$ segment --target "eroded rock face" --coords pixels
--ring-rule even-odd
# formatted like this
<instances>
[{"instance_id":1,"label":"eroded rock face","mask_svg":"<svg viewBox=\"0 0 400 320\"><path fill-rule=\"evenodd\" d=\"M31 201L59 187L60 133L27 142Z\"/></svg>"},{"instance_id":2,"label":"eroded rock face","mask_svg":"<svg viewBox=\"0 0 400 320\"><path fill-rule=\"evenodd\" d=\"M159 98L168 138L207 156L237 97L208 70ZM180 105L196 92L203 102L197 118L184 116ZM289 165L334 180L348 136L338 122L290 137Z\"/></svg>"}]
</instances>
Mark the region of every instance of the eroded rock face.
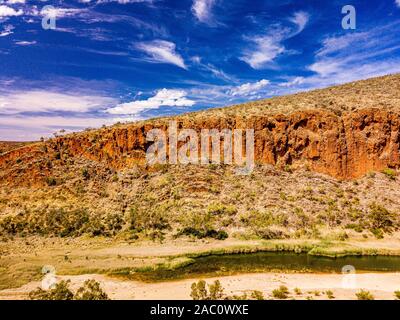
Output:
<instances>
[{"instance_id":1,"label":"eroded rock face","mask_svg":"<svg viewBox=\"0 0 400 320\"><path fill-rule=\"evenodd\" d=\"M371 171L381 170L388 167L396 168L400 166L399 144L400 114L395 112L377 108L371 108L337 115L327 110L310 110L284 115L280 114L247 118L240 117L232 118L197 118L193 120L176 118L178 129L187 128L194 129L199 132L203 129L238 129L255 128L255 160L257 164L271 164L282 168L290 164L294 168L305 165L312 171L329 175L339 179L350 179L359 177ZM150 122L103 129L56 138L46 142L28 146L0 155L0 182L6 182L18 185L33 184L41 184L53 171L52 161L66 161L75 158L85 159L100 163L117 170L138 164L145 165L145 152L151 142L146 142L146 133L153 128L159 128L168 132L168 121L159 120L155 123Z\"/></svg>"}]
</instances>

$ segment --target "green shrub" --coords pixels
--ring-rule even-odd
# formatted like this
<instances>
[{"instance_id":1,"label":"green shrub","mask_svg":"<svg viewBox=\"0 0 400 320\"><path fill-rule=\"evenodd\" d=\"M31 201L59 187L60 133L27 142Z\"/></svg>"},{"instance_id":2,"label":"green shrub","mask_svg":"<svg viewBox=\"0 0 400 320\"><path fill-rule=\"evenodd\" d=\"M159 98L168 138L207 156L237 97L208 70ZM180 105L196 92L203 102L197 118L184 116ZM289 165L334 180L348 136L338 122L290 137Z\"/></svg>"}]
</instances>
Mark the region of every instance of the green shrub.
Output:
<instances>
[{"instance_id":1,"label":"green shrub","mask_svg":"<svg viewBox=\"0 0 400 320\"><path fill-rule=\"evenodd\" d=\"M97 281L93 280L86 280L83 285L83 286L78 289L74 296L74 300L109 300L108 295L101 289L100 285Z\"/></svg>"},{"instance_id":2,"label":"green shrub","mask_svg":"<svg viewBox=\"0 0 400 320\"><path fill-rule=\"evenodd\" d=\"M301 295L302 293L301 289L297 288L295 288L294 291L296 295Z\"/></svg>"},{"instance_id":3,"label":"green shrub","mask_svg":"<svg viewBox=\"0 0 400 320\"><path fill-rule=\"evenodd\" d=\"M228 236L227 232L223 230L217 230L215 226L216 216L209 211L205 213L197 212L192 212L185 216L182 222L183 228L178 232L177 236L183 236L181 235L192 236L200 239L207 238L212 238L220 240L225 240Z\"/></svg>"},{"instance_id":4,"label":"green shrub","mask_svg":"<svg viewBox=\"0 0 400 320\"><path fill-rule=\"evenodd\" d=\"M360 233L364 232L362 231L364 230L362 225L354 223L351 223L344 226L348 229L352 229L357 232Z\"/></svg>"},{"instance_id":5,"label":"green shrub","mask_svg":"<svg viewBox=\"0 0 400 320\"><path fill-rule=\"evenodd\" d=\"M26 210L14 216L8 216L0 221L0 233L11 235L35 235L48 236L71 237L80 236L84 234L89 234L93 236L115 236L122 228L125 223L121 214L93 215L91 217L86 209L80 209L46 208L33 211Z\"/></svg>"},{"instance_id":6,"label":"green shrub","mask_svg":"<svg viewBox=\"0 0 400 320\"><path fill-rule=\"evenodd\" d=\"M168 221L168 214L169 208L165 206L161 205L156 205L146 210L143 210L136 207L131 208L130 212L129 223L130 229L135 233L158 234L162 237L162 232L158 232L154 233L154 231L162 231L170 228L170 225Z\"/></svg>"},{"instance_id":7,"label":"green shrub","mask_svg":"<svg viewBox=\"0 0 400 320\"><path fill-rule=\"evenodd\" d=\"M178 233L178 236L183 235L189 236L193 236L199 239L208 238L213 238L219 240L224 240L228 238L228 235L226 231L222 230L217 231L213 229L209 230L198 230L194 228L188 227L187 227Z\"/></svg>"},{"instance_id":8,"label":"green shrub","mask_svg":"<svg viewBox=\"0 0 400 320\"><path fill-rule=\"evenodd\" d=\"M380 229L374 229L370 230L373 235L378 239L383 239L384 237L384 232Z\"/></svg>"},{"instance_id":9,"label":"green shrub","mask_svg":"<svg viewBox=\"0 0 400 320\"><path fill-rule=\"evenodd\" d=\"M90 219L88 212L84 209L68 210L61 208L33 211L24 211L14 216L9 216L0 221L0 230L5 233L12 235L21 235L25 234L30 235L50 235L63 237L74 236L79 236L85 233L87 227Z\"/></svg>"},{"instance_id":10,"label":"green shrub","mask_svg":"<svg viewBox=\"0 0 400 320\"><path fill-rule=\"evenodd\" d=\"M396 291L395 290L394 294L397 300L400 300L400 290Z\"/></svg>"},{"instance_id":11,"label":"green shrub","mask_svg":"<svg viewBox=\"0 0 400 320\"><path fill-rule=\"evenodd\" d=\"M191 292L190 296L191 296L193 300L207 300L208 296L208 293L206 287L206 283L204 280L200 280L200 281L196 283L192 283L191 288Z\"/></svg>"},{"instance_id":12,"label":"green shrub","mask_svg":"<svg viewBox=\"0 0 400 320\"><path fill-rule=\"evenodd\" d=\"M390 168L387 168L383 170L382 173L386 175L389 179L394 180L395 180L396 175L397 175L396 171Z\"/></svg>"},{"instance_id":13,"label":"green shrub","mask_svg":"<svg viewBox=\"0 0 400 320\"><path fill-rule=\"evenodd\" d=\"M390 232L395 222L395 215L382 206L375 203L372 203L369 207L370 211L369 212L368 218L372 229L382 229L383 231Z\"/></svg>"},{"instance_id":14,"label":"green shrub","mask_svg":"<svg viewBox=\"0 0 400 320\"><path fill-rule=\"evenodd\" d=\"M92 218L87 228L87 232L93 236L103 236L107 237L114 236L120 231L121 231L125 223L124 218L123 220L122 214L109 214L102 216L96 216Z\"/></svg>"},{"instance_id":15,"label":"green shrub","mask_svg":"<svg viewBox=\"0 0 400 320\"><path fill-rule=\"evenodd\" d=\"M226 206L222 204L210 204L208 208L208 213L215 215L235 215L237 212L237 210L235 206Z\"/></svg>"},{"instance_id":16,"label":"green shrub","mask_svg":"<svg viewBox=\"0 0 400 320\"><path fill-rule=\"evenodd\" d=\"M272 293L273 297L277 299L287 299L290 292L289 291L287 287L283 285L282 285L277 289L273 290Z\"/></svg>"},{"instance_id":17,"label":"green shrub","mask_svg":"<svg viewBox=\"0 0 400 320\"><path fill-rule=\"evenodd\" d=\"M287 164L284 166L284 171L288 173L293 173L293 169L292 169L291 165Z\"/></svg>"},{"instance_id":18,"label":"green shrub","mask_svg":"<svg viewBox=\"0 0 400 320\"><path fill-rule=\"evenodd\" d=\"M219 280L217 280L213 282L215 283L209 285L209 296L210 300L220 300L223 298L224 294L224 290Z\"/></svg>"},{"instance_id":19,"label":"green shrub","mask_svg":"<svg viewBox=\"0 0 400 320\"><path fill-rule=\"evenodd\" d=\"M224 290L219 280L216 280L213 284L209 284L208 287L208 291L206 287L206 283L204 280L200 280L200 281L191 285L191 292L190 296L191 296L193 300L220 300L224 299Z\"/></svg>"},{"instance_id":20,"label":"green shrub","mask_svg":"<svg viewBox=\"0 0 400 320\"><path fill-rule=\"evenodd\" d=\"M29 293L29 298L32 300L109 300L107 294L101 289L100 285L97 281L93 280L87 280L82 287L78 288L77 292L75 294L71 291L69 287L70 281L61 281L55 285L54 289L44 290L39 288Z\"/></svg>"},{"instance_id":21,"label":"green shrub","mask_svg":"<svg viewBox=\"0 0 400 320\"><path fill-rule=\"evenodd\" d=\"M240 221L246 226L248 226L256 228L265 228L269 227L274 224L281 224L282 221L279 220L279 217L275 217L271 212L267 211L260 211L254 210L240 215Z\"/></svg>"},{"instance_id":22,"label":"green shrub","mask_svg":"<svg viewBox=\"0 0 400 320\"><path fill-rule=\"evenodd\" d=\"M254 290L253 292L252 290L251 297L252 299L259 300L265 300L263 293L260 291Z\"/></svg>"},{"instance_id":23,"label":"green shrub","mask_svg":"<svg viewBox=\"0 0 400 320\"><path fill-rule=\"evenodd\" d=\"M334 291L328 290L327 289L326 294L329 300L330 299L334 299L335 298L333 292Z\"/></svg>"},{"instance_id":24,"label":"green shrub","mask_svg":"<svg viewBox=\"0 0 400 320\"><path fill-rule=\"evenodd\" d=\"M58 283L57 283L53 289L48 290L44 290L40 288L38 288L35 290L30 292L29 295L29 299L32 300L73 300L74 296L72 292L69 288L69 285L70 281L62 281Z\"/></svg>"},{"instance_id":25,"label":"green shrub","mask_svg":"<svg viewBox=\"0 0 400 320\"><path fill-rule=\"evenodd\" d=\"M83 168L82 171L82 175L85 180L87 180L90 176L89 172L87 168Z\"/></svg>"},{"instance_id":26,"label":"green shrub","mask_svg":"<svg viewBox=\"0 0 400 320\"><path fill-rule=\"evenodd\" d=\"M362 290L357 293L356 294L357 299L360 300L374 300L374 296L368 291L362 289Z\"/></svg>"},{"instance_id":27,"label":"green shrub","mask_svg":"<svg viewBox=\"0 0 400 320\"><path fill-rule=\"evenodd\" d=\"M57 182L55 178L53 177L47 177L46 180L47 185L50 186L56 186L57 184Z\"/></svg>"},{"instance_id":28,"label":"green shrub","mask_svg":"<svg viewBox=\"0 0 400 320\"><path fill-rule=\"evenodd\" d=\"M279 230L273 230L269 228L260 228L262 229L257 229L255 230L255 234L260 238L265 240L282 239L287 238L286 234L283 231Z\"/></svg>"}]
</instances>

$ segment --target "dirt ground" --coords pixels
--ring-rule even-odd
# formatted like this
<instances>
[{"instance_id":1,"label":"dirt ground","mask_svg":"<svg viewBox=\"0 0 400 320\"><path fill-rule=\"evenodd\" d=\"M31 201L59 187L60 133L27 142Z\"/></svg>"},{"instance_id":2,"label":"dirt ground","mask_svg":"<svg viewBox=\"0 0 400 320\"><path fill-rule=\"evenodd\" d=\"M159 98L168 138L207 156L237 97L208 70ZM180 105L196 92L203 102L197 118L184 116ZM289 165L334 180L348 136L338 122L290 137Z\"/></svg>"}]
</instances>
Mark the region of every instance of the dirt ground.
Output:
<instances>
[{"instance_id":1,"label":"dirt ground","mask_svg":"<svg viewBox=\"0 0 400 320\"><path fill-rule=\"evenodd\" d=\"M290 292L289 299L303 300L308 299L323 300L328 299L325 291L332 290L335 299L348 300L356 299L356 293L362 289L370 291L377 300L395 300L394 291L400 290L400 273L370 273L351 275L355 278L348 278L339 274L293 274L271 273L263 273L261 274L247 274L223 277L218 278L228 295L238 295L255 290L261 291L266 299L272 299L271 291L282 285L287 286ZM111 299L134 300L186 300L190 299L191 284L199 279L189 279L171 282L147 283L115 279L106 276L94 275L64 276L58 276L58 280L71 280L71 289L75 289L82 285L85 280L92 279L98 280ZM29 292L42 284L38 282L31 282L19 288L0 291L0 299L26 299ZM294 288L299 288L302 293L298 295L294 293ZM216 278L204 279L209 283L213 282Z\"/></svg>"}]
</instances>

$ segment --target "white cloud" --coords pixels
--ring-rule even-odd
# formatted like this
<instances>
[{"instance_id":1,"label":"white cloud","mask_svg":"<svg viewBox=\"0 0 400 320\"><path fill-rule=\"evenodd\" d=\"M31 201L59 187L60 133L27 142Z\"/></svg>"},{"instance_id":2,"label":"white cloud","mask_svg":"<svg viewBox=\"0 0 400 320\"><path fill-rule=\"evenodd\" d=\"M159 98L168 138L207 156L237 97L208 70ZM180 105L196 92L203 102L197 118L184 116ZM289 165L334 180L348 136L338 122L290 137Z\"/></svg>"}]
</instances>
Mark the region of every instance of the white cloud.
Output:
<instances>
[{"instance_id":1,"label":"white cloud","mask_svg":"<svg viewBox=\"0 0 400 320\"><path fill-rule=\"evenodd\" d=\"M202 69L212 73L213 76L217 78L228 82L233 82L237 80L233 77L227 74L222 70L210 63L203 63L201 57L197 56L191 57L191 61Z\"/></svg>"},{"instance_id":2,"label":"white cloud","mask_svg":"<svg viewBox=\"0 0 400 320\"><path fill-rule=\"evenodd\" d=\"M303 77L294 77L294 78L286 82L280 83L279 82L278 86L283 87L289 88L292 87L300 85L304 83L305 82L305 78Z\"/></svg>"},{"instance_id":3,"label":"white cloud","mask_svg":"<svg viewBox=\"0 0 400 320\"><path fill-rule=\"evenodd\" d=\"M396 5L399 7L400 7L400 0L395 0Z\"/></svg>"},{"instance_id":4,"label":"white cloud","mask_svg":"<svg viewBox=\"0 0 400 320\"><path fill-rule=\"evenodd\" d=\"M192 7L192 11L193 13L200 22L206 23L208 24L213 23L212 10L213 7L215 3L215 0L194 0L193 3Z\"/></svg>"},{"instance_id":5,"label":"white cloud","mask_svg":"<svg viewBox=\"0 0 400 320\"><path fill-rule=\"evenodd\" d=\"M279 55L290 52L283 44L284 41L302 32L309 20L309 14L302 11L298 11L288 20L296 25L297 29L293 31L293 27L286 27L279 25L275 25L263 35L257 35L245 38L249 43L247 44L246 49L243 50L242 55L239 59L247 63L254 69L262 69L272 65L272 63Z\"/></svg>"},{"instance_id":6,"label":"white cloud","mask_svg":"<svg viewBox=\"0 0 400 320\"><path fill-rule=\"evenodd\" d=\"M332 85L340 84L354 81L364 79L390 74L399 73L400 71L400 59L389 59L385 61L361 61L357 64L349 63L336 66L337 68L331 67L330 72L325 72L329 68L324 69L325 73L319 73L313 76L306 78L304 82L305 88L311 88L326 87Z\"/></svg>"},{"instance_id":7,"label":"white cloud","mask_svg":"<svg viewBox=\"0 0 400 320\"><path fill-rule=\"evenodd\" d=\"M0 32L0 37L4 37L9 35L13 33L13 31L15 28L11 25L5 25L3 31Z\"/></svg>"},{"instance_id":8,"label":"white cloud","mask_svg":"<svg viewBox=\"0 0 400 320\"><path fill-rule=\"evenodd\" d=\"M322 60L314 63L308 67L308 69L315 72L324 77L335 73L339 71L345 62L344 60L340 59L339 60L335 59L325 59L327 60Z\"/></svg>"},{"instance_id":9,"label":"white cloud","mask_svg":"<svg viewBox=\"0 0 400 320\"><path fill-rule=\"evenodd\" d=\"M0 5L0 17L1 17L19 16L23 14L23 10L22 9L16 10L10 7L4 5Z\"/></svg>"},{"instance_id":10,"label":"white cloud","mask_svg":"<svg viewBox=\"0 0 400 320\"><path fill-rule=\"evenodd\" d=\"M124 114L137 115L146 110L153 109L157 109L162 106L178 106L176 107L193 106L196 102L187 98L186 99L187 93L183 90L176 90L162 89L157 92L156 95L146 100L139 100L127 103L124 103L112 108L107 109L106 112L113 114Z\"/></svg>"},{"instance_id":11,"label":"white cloud","mask_svg":"<svg viewBox=\"0 0 400 320\"><path fill-rule=\"evenodd\" d=\"M297 33L299 33L303 31L308 22L310 17L309 14L303 11L299 11L294 14L292 18L290 18L290 21L297 25L298 28Z\"/></svg>"},{"instance_id":12,"label":"white cloud","mask_svg":"<svg viewBox=\"0 0 400 320\"><path fill-rule=\"evenodd\" d=\"M172 42L161 40L155 40L150 42L144 42L136 44L136 48L141 51L145 52L148 56L147 61L157 63L167 63L172 64L184 69L188 69L187 68L183 59L176 51L176 45Z\"/></svg>"},{"instance_id":13,"label":"white cloud","mask_svg":"<svg viewBox=\"0 0 400 320\"><path fill-rule=\"evenodd\" d=\"M348 47L353 43L358 42L365 42L370 36L368 32L360 32L356 33L350 33L339 36L333 36L325 38L322 42L322 47L317 52L317 56L325 56L339 51L344 49Z\"/></svg>"},{"instance_id":14,"label":"white cloud","mask_svg":"<svg viewBox=\"0 0 400 320\"><path fill-rule=\"evenodd\" d=\"M263 79L259 81L254 83L246 83L242 85L232 88L228 93L233 96L241 96L239 97L247 96L251 96L258 95L263 88L267 87L270 83L271 82L268 80Z\"/></svg>"},{"instance_id":15,"label":"white cloud","mask_svg":"<svg viewBox=\"0 0 400 320\"><path fill-rule=\"evenodd\" d=\"M267 64L271 62L279 55L285 52L285 47L280 43L282 39L280 36L274 35L270 35L253 37L250 40L253 45L252 48L244 50L243 54L239 59L250 65L254 69L260 69L264 68Z\"/></svg>"},{"instance_id":16,"label":"white cloud","mask_svg":"<svg viewBox=\"0 0 400 320\"><path fill-rule=\"evenodd\" d=\"M7 0L6 3L9 4L23 4L27 1L25 0Z\"/></svg>"},{"instance_id":17,"label":"white cloud","mask_svg":"<svg viewBox=\"0 0 400 320\"><path fill-rule=\"evenodd\" d=\"M152 0L98 0L97 3L103 3L116 2L120 4L138 3L151 3L154 1ZM82 0L81 1L89 2L92 0Z\"/></svg>"},{"instance_id":18,"label":"white cloud","mask_svg":"<svg viewBox=\"0 0 400 320\"><path fill-rule=\"evenodd\" d=\"M344 74L349 75L351 79L355 78L348 73L349 69L355 71L355 76L360 75L365 72L365 75L371 75L369 65L379 66L376 75L380 75L386 64L394 61L392 57L394 52L400 51L400 47L396 35L400 30L400 23L396 22L386 25L371 29L366 32L360 32L327 37L322 42L322 47L316 53L315 58L315 62L308 67L309 70L313 71L322 78L331 77L339 78ZM360 68L360 72L356 72L357 68Z\"/></svg>"},{"instance_id":19,"label":"white cloud","mask_svg":"<svg viewBox=\"0 0 400 320\"><path fill-rule=\"evenodd\" d=\"M36 41L16 41L15 44L21 46L26 46L33 45L37 43Z\"/></svg>"},{"instance_id":20,"label":"white cloud","mask_svg":"<svg viewBox=\"0 0 400 320\"><path fill-rule=\"evenodd\" d=\"M62 18L74 16L81 13L85 11L85 9L81 9L63 8L58 8L47 6L46 6L40 11L40 15L49 17L53 17Z\"/></svg>"},{"instance_id":21,"label":"white cloud","mask_svg":"<svg viewBox=\"0 0 400 320\"><path fill-rule=\"evenodd\" d=\"M102 108L108 107L117 103L115 99L107 97L87 95L76 95L53 92L36 90L31 91L15 92L0 94L0 114L15 114L31 112L54 112L58 111L73 112L85 112Z\"/></svg>"}]
</instances>

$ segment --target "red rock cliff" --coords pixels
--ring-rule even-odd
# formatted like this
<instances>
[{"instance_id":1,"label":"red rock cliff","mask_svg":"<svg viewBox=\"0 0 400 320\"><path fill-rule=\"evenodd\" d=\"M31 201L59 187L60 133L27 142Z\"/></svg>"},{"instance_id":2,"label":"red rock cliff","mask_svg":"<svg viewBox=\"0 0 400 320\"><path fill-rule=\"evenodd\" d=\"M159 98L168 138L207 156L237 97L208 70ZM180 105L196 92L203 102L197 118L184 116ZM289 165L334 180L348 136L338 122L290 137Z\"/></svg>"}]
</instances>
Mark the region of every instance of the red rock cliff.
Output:
<instances>
[{"instance_id":1,"label":"red rock cliff","mask_svg":"<svg viewBox=\"0 0 400 320\"><path fill-rule=\"evenodd\" d=\"M400 166L399 144L400 114L396 112L378 108L367 108L337 115L331 111L318 109L294 112L288 115L281 114L246 117L239 116L214 118L200 117L192 119L187 117L177 118L179 128L192 128L199 132L202 128L217 129L238 129L255 128L255 161L259 164L270 164L282 167L286 165L305 165L311 170L341 179L350 179L359 177L370 171L375 171L390 167L396 168ZM37 183L49 175L52 169L50 162L57 159L82 158L98 162L118 170L138 163L145 164L145 151L149 145L146 141L146 133L155 127L167 130L169 120L162 120L119 126L55 138L49 141L16 149L0 156L0 182L13 182L13 184Z\"/></svg>"}]
</instances>

